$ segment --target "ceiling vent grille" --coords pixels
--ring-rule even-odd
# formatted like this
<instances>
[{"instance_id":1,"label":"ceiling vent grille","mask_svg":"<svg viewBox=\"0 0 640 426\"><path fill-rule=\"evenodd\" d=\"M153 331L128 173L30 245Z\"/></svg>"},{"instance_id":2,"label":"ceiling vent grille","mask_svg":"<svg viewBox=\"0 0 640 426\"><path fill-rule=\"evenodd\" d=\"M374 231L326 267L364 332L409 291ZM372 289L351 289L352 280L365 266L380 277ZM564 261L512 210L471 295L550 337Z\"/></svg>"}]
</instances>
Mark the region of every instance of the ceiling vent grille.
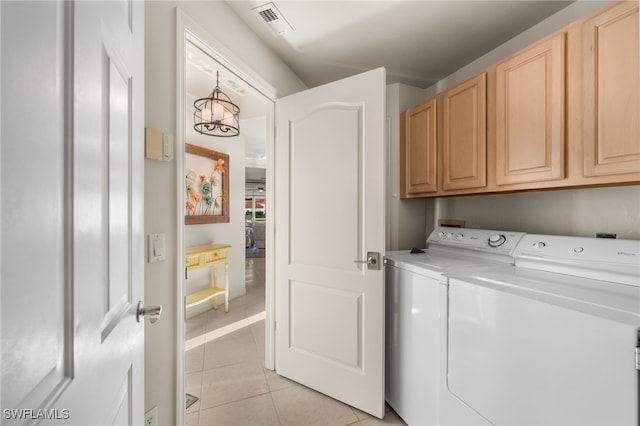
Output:
<instances>
[{"instance_id":1,"label":"ceiling vent grille","mask_svg":"<svg viewBox=\"0 0 640 426\"><path fill-rule=\"evenodd\" d=\"M273 3L269 3L252 9L253 12L257 14L273 33L277 35L281 35L293 31L293 29Z\"/></svg>"},{"instance_id":2,"label":"ceiling vent grille","mask_svg":"<svg viewBox=\"0 0 640 426\"><path fill-rule=\"evenodd\" d=\"M280 19L278 15L273 11L274 10L270 8L259 12L259 15L263 18L265 22L269 23L276 20Z\"/></svg>"}]
</instances>

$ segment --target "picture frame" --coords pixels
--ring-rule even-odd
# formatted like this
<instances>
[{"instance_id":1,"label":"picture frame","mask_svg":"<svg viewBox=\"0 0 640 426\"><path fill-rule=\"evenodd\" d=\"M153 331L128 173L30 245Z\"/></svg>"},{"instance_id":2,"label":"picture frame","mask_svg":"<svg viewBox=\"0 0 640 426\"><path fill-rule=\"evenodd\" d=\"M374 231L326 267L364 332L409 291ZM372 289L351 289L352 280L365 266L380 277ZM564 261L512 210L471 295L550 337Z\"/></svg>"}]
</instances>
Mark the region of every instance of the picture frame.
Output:
<instances>
[{"instance_id":1,"label":"picture frame","mask_svg":"<svg viewBox=\"0 0 640 426\"><path fill-rule=\"evenodd\" d=\"M228 223L230 218L229 211L229 155L185 142L184 210L185 214L185 225L220 223Z\"/></svg>"}]
</instances>

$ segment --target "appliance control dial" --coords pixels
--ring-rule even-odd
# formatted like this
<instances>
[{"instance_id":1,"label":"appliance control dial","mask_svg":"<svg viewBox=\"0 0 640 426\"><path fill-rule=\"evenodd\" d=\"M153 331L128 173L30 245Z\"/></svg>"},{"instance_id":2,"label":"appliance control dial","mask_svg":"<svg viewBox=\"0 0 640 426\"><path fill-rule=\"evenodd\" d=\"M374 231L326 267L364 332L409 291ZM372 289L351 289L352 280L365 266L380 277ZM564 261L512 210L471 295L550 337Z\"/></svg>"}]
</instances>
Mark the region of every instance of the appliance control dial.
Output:
<instances>
[{"instance_id":1,"label":"appliance control dial","mask_svg":"<svg viewBox=\"0 0 640 426\"><path fill-rule=\"evenodd\" d=\"M495 247L493 248L499 247L505 243L506 242L506 238L504 235L500 234L494 234L490 236L488 240L488 245L491 247Z\"/></svg>"},{"instance_id":2,"label":"appliance control dial","mask_svg":"<svg viewBox=\"0 0 640 426\"><path fill-rule=\"evenodd\" d=\"M463 239L464 235L461 233L456 233L455 236L456 239L459 240Z\"/></svg>"},{"instance_id":3,"label":"appliance control dial","mask_svg":"<svg viewBox=\"0 0 640 426\"><path fill-rule=\"evenodd\" d=\"M577 253L581 253L585 250L584 249L583 247L576 247L575 249L574 247L574 252Z\"/></svg>"},{"instance_id":4,"label":"appliance control dial","mask_svg":"<svg viewBox=\"0 0 640 426\"><path fill-rule=\"evenodd\" d=\"M537 241L532 244L534 248L539 249L543 248L547 245L543 242L541 241Z\"/></svg>"}]
</instances>

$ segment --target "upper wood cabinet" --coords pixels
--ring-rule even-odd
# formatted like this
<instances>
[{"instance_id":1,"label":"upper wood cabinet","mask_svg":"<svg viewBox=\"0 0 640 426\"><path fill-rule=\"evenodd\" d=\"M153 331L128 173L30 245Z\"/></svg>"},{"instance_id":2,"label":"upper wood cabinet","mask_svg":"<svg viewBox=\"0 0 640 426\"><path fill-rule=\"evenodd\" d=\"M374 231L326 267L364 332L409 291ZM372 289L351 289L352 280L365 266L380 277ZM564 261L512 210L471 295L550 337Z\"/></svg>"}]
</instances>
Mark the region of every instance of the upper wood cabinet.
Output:
<instances>
[{"instance_id":1,"label":"upper wood cabinet","mask_svg":"<svg viewBox=\"0 0 640 426\"><path fill-rule=\"evenodd\" d=\"M638 2L620 2L619 4L584 22L582 27L583 89L583 131L584 155L584 176L615 175L640 171L640 71L638 18Z\"/></svg>"},{"instance_id":2,"label":"upper wood cabinet","mask_svg":"<svg viewBox=\"0 0 640 426\"><path fill-rule=\"evenodd\" d=\"M640 62L639 1L614 1L603 8L579 19L490 67L484 72L437 95L428 101L407 111L404 142L401 171L406 188L405 197L430 197L526 190L633 184L640 184Z\"/></svg>"},{"instance_id":3,"label":"upper wood cabinet","mask_svg":"<svg viewBox=\"0 0 640 426\"><path fill-rule=\"evenodd\" d=\"M565 173L565 33L559 33L517 53L496 66L496 184L501 185L562 179Z\"/></svg>"},{"instance_id":4,"label":"upper wood cabinet","mask_svg":"<svg viewBox=\"0 0 640 426\"><path fill-rule=\"evenodd\" d=\"M436 99L435 98L410 109L405 112L404 121L405 134L401 141L401 173L404 177L405 185L401 190L402 196L407 197L419 195L426 195L437 190L436 170L437 118Z\"/></svg>"},{"instance_id":5,"label":"upper wood cabinet","mask_svg":"<svg viewBox=\"0 0 640 426\"><path fill-rule=\"evenodd\" d=\"M441 98L442 102L442 190L448 190L481 188L486 186L486 168L487 104L486 84L487 76L484 72L459 84L443 93Z\"/></svg>"}]
</instances>

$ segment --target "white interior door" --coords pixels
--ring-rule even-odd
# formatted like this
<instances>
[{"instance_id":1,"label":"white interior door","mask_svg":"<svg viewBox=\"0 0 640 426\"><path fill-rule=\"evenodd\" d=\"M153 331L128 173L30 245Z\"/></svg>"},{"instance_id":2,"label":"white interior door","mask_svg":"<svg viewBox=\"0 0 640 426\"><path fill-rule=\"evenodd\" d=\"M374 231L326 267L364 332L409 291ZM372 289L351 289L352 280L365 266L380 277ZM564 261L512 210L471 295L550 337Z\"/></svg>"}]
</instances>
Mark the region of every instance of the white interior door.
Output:
<instances>
[{"instance_id":1,"label":"white interior door","mask_svg":"<svg viewBox=\"0 0 640 426\"><path fill-rule=\"evenodd\" d=\"M384 270L353 260L365 260L368 252L379 252L381 262L385 242L384 201L385 159L384 155L385 99L385 70L382 68L280 99L276 103L275 187L276 195L275 230L276 288L276 368L278 373L380 418L384 416Z\"/></svg>"},{"instance_id":2,"label":"white interior door","mask_svg":"<svg viewBox=\"0 0 640 426\"><path fill-rule=\"evenodd\" d=\"M143 298L144 247L143 228L143 130L144 50L143 3L134 1L76 2L2 2L0 6L2 47L2 403L2 424L25 424L35 420L47 424L108 425L143 424L143 324L136 321L136 303Z\"/></svg>"}]
</instances>

